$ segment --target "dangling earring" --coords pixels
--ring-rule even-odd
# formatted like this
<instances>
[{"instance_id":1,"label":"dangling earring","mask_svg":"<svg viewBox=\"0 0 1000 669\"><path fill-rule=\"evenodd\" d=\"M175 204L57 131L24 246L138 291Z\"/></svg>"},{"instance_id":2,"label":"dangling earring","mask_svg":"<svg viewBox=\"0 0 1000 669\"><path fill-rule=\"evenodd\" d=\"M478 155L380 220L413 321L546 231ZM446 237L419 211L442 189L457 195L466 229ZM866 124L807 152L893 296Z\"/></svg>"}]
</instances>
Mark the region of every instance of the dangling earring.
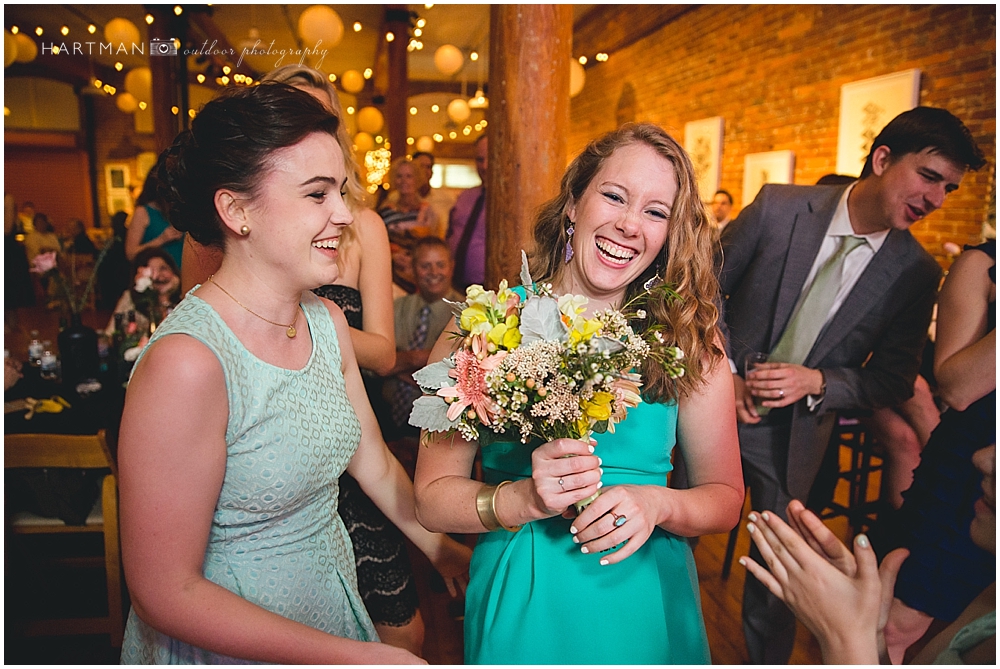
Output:
<instances>
[{"instance_id":1,"label":"dangling earring","mask_svg":"<svg viewBox=\"0 0 1000 669\"><path fill-rule=\"evenodd\" d=\"M240 229L240 233L242 236L246 236L250 233L250 229L248 225L243 225Z\"/></svg>"},{"instance_id":2,"label":"dangling earring","mask_svg":"<svg viewBox=\"0 0 1000 669\"><path fill-rule=\"evenodd\" d=\"M570 220L570 226L567 230L568 237L565 249L565 258L564 262L568 264L574 256L574 251L572 245L572 240L575 230L574 223Z\"/></svg>"}]
</instances>

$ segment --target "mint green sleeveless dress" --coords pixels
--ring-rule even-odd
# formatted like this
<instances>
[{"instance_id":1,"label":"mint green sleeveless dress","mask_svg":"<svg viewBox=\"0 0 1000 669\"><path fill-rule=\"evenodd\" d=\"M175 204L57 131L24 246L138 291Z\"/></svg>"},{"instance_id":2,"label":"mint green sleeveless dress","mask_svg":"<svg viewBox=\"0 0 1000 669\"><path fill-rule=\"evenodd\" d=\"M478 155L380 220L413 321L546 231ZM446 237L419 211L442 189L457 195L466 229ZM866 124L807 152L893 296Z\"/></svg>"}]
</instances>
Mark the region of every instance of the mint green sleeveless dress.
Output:
<instances>
[{"instance_id":1,"label":"mint green sleeveless dress","mask_svg":"<svg viewBox=\"0 0 1000 669\"><path fill-rule=\"evenodd\" d=\"M312 337L312 354L302 370L288 370L264 363L247 350L209 304L189 293L156 331L150 343L170 334L186 334L205 344L218 358L225 374L229 408L226 470L211 528L204 564L205 578L270 611L337 636L366 641L379 640L358 592L351 541L337 511L338 481L359 444L361 428L347 396L336 329L328 310L313 294L304 292L301 303L309 328L299 334ZM122 664L233 663L241 660L216 654L164 635L143 622L132 610L129 615L121 657Z\"/></svg>"},{"instance_id":2,"label":"mint green sleeveless dress","mask_svg":"<svg viewBox=\"0 0 1000 669\"><path fill-rule=\"evenodd\" d=\"M570 520L556 517L526 524L518 533L499 531L481 534L473 555L465 618L465 660L467 664L706 664L710 662L694 561L688 541L657 528L647 542L634 554L618 564L600 566L601 554L582 554L569 533ZM643 404L631 410L614 434L597 435L596 454L602 458L604 487L620 484L666 485L671 451L676 442L677 404ZM531 477L531 444L500 442L482 448L482 463L487 483Z\"/></svg>"}]
</instances>

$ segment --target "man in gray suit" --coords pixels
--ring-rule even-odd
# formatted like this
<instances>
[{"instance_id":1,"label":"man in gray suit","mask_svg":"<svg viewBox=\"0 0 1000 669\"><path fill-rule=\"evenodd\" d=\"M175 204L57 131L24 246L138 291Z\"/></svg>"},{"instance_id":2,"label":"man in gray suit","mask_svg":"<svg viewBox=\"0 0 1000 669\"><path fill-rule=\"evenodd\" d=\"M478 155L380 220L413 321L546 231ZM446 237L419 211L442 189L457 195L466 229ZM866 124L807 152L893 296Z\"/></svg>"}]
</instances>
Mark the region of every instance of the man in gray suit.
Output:
<instances>
[{"instance_id":1,"label":"man in gray suit","mask_svg":"<svg viewBox=\"0 0 1000 669\"><path fill-rule=\"evenodd\" d=\"M912 394L941 272L936 262L907 231L911 225L941 207L947 194L957 189L967 169L979 169L986 161L963 123L944 109L918 107L894 118L875 139L859 180L847 186L805 186L765 185L754 201L722 232L723 266L720 274L730 357L734 362L734 380L744 474L754 510L770 510L784 517L787 504L792 498L805 499L818 471L839 411L898 405ZM792 613L757 580L748 576L743 598L743 624L752 663L787 663L794 643L795 623ZM753 352L768 354L768 359L744 380L744 357Z\"/></svg>"}]
</instances>

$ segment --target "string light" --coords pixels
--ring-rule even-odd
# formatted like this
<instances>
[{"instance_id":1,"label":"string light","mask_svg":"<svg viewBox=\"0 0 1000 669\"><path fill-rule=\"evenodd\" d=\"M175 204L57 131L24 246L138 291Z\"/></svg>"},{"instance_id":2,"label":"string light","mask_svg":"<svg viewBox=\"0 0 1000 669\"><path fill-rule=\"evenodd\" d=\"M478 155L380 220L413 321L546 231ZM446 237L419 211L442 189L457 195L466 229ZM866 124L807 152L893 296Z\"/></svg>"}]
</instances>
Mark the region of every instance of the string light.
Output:
<instances>
[{"instance_id":1,"label":"string light","mask_svg":"<svg viewBox=\"0 0 1000 669\"><path fill-rule=\"evenodd\" d=\"M418 111L417 107L410 107L409 112L412 115L416 115Z\"/></svg>"},{"instance_id":2,"label":"string light","mask_svg":"<svg viewBox=\"0 0 1000 669\"><path fill-rule=\"evenodd\" d=\"M151 14L146 14L145 17L145 22L149 25L151 25L154 21L154 16Z\"/></svg>"},{"instance_id":3,"label":"string light","mask_svg":"<svg viewBox=\"0 0 1000 669\"><path fill-rule=\"evenodd\" d=\"M89 24L87 29L90 34L92 34L96 33L97 27L97 26L93 24Z\"/></svg>"},{"instance_id":4,"label":"string light","mask_svg":"<svg viewBox=\"0 0 1000 669\"><path fill-rule=\"evenodd\" d=\"M471 61L478 61L479 57L479 55L477 51L472 51L469 57Z\"/></svg>"},{"instance_id":5,"label":"string light","mask_svg":"<svg viewBox=\"0 0 1000 669\"><path fill-rule=\"evenodd\" d=\"M415 143L415 139L412 137L407 137L406 141L407 145L411 145L411 146Z\"/></svg>"},{"instance_id":6,"label":"string light","mask_svg":"<svg viewBox=\"0 0 1000 669\"><path fill-rule=\"evenodd\" d=\"M416 24L417 28L421 28L425 27L427 21L423 18L421 18L417 20Z\"/></svg>"},{"instance_id":7,"label":"string light","mask_svg":"<svg viewBox=\"0 0 1000 669\"><path fill-rule=\"evenodd\" d=\"M414 29L413 33L415 37L421 37L422 35L422 29L418 28Z\"/></svg>"},{"instance_id":8,"label":"string light","mask_svg":"<svg viewBox=\"0 0 1000 669\"><path fill-rule=\"evenodd\" d=\"M444 137L440 133L436 133L432 136L434 140L439 143L443 141Z\"/></svg>"},{"instance_id":9,"label":"string light","mask_svg":"<svg viewBox=\"0 0 1000 669\"><path fill-rule=\"evenodd\" d=\"M116 62L114 66L116 70L120 72L123 68L123 63L119 62Z\"/></svg>"},{"instance_id":10,"label":"string light","mask_svg":"<svg viewBox=\"0 0 1000 669\"><path fill-rule=\"evenodd\" d=\"M588 61L587 57L585 56L579 56L578 61L581 65L585 65Z\"/></svg>"},{"instance_id":11,"label":"string light","mask_svg":"<svg viewBox=\"0 0 1000 669\"><path fill-rule=\"evenodd\" d=\"M337 78L336 74L330 74L328 76L329 81L332 83L336 82Z\"/></svg>"},{"instance_id":12,"label":"string light","mask_svg":"<svg viewBox=\"0 0 1000 669\"><path fill-rule=\"evenodd\" d=\"M228 85L230 81L229 77L227 76L222 76L221 79L223 85Z\"/></svg>"},{"instance_id":13,"label":"string light","mask_svg":"<svg viewBox=\"0 0 1000 669\"><path fill-rule=\"evenodd\" d=\"M376 143L377 143L381 144L384 140L384 137L380 135L377 135L375 138Z\"/></svg>"},{"instance_id":14,"label":"string light","mask_svg":"<svg viewBox=\"0 0 1000 669\"><path fill-rule=\"evenodd\" d=\"M56 45L52 45L52 54L54 55L58 55L60 51L60 47Z\"/></svg>"},{"instance_id":15,"label":"string light","mask_svg":"<svg viewBox=\"0 0 1000 669\"><path fill-rule=\"evenodd\" d=\"M176 16L180 16L183 12L183 8L179 5L174 7L173 11Z\"/></svg>"},{"instance_id":16,"label":"string light","mask_svg":"<svg viewBox=\"0 0 1000 669\"><path fill-rule=\"evenodd\" d=\"M138 104L140 110L145 110L147 107L147 103L143 101L139 101Z\"/></svg>"},{"instance_id":17,"label":"string light","mask_svg":"<svg viewBox=\"0 0 1000 669\"><path fill-rule=\"evenodd\" d=\"M222 69L224 74L226 75L230 74L231 70L231 69L228 65L224 65Z\"/></svg>"},{"instance_id":18,"label":"string light","mask_svg":"<svg viewBox=\"0 0 1000 669\"><path fill-rule=\"evenodd\" d=\"M94 86L100 90L103 86L103 82L99 79L95 79L94 82Z\"/></svg>"},{"instance_id":19,"label":"string light","mask_svg":"<svg viewBox=\"0 0 1000 669\"><path fill-rule=\"evenodd\" d=\"M204 74L200 73L199 73L196 78L199 84L200 83L204 83L204 82L206 78Z\"/></svg>"},{"instance_id":20,"label":"string light","mask_svg":"<svg viewBox=\"0 0 1000 669\"><path fill-rule=\"evenodd\" d=\"M68 35L69 31L69 27L65 25L61 27L60 31L63 36L64 36Z\"/></svg>"},{"instance_id":21,"label":"string light","mask_svg":"<svg viewBox=\"0 0 1000 669\"><path fill-rule=\"evenodd\" d=\"M188 114L191 119L194 119L196 115L196 111L193 109L189 109L188 112Z\"/></svg>"},{"instance_id":22,"label":"string light","mask_svg":"<svg viewBox=\"0 0 1000 669\"><path fill-rule=\"evenodd\" d=\"M389 42L393 42L395 38L395 36L393 32L387 32L385 36L386 41Z\"/></svg>"},{"instance_id":23,"label":"string light","mask_svg":"<svg viewBox=\"0 0 1000 669\"><path fill-rule=\"evenodd\" d=\"M17 35L19 32L19 27L15 25L11 26L10 31L13 35Z\"/></svg>"},{"instance_id":24,"label":"string light","mask_svg":"<svg viewBox=\"0 0 1000 669\"><path fill-rule=\"evenodd\" d=\"M602 52L597 54L596 53L595 59L600 62L605 62L609 59L607 58L609 57L607 53Z\"/></svg>"},{"instance_id":25,"label":"string light","mask_svg":"<svg viewBox=\"0 0 1000 669\"><path fill-rule=\"evenodd\" d=\"M353 25L353 28L355 32L360 32L362 29L362 25L361 23L356 21Z\"/></svg>"},{"instance_id":26,"label":"string light","mask_svg":"<svg viewBox=\"0 0 1000 669\"><path fill-rule=\"evenodd\" d=\"M450 133L449 131L449 138L454 139L458 138L457 137L457 133L455 131L451 131Z\"/></svg>"},{"instance_id":27,"label":"string light","mask_svg":"<svg viewBox=\"0 0 1000 669\"><path fill-rule=\"evenodd\" d=\"M44 31L42 27L38 26L35 30L35 34L38 36L42 36Z\"/></svg>"},{"instance_id":28,"label":"string light","mask_svg":"<svg viewBox=\"0 0 1000 669\"><path fill-rule=\"evenodd\" d=\"M433 104L430 109L431 109L432 112L435 113L439 112L440 108L439 105L435 104Z\"/></svg>"},{"instance_id":29,"label":"string light","mask_svg":"<svg viewBox=\"0 0 1000 669\"><path fill-rule=\"evenodd\" d=\"M348 115L352 115L355 113L355 109L353 106L349 106L345 109Z\"/></svg>"},{"instance_id":30,"label":"string light","mask_svg":"<svg viewBox=\"0 0 1000 669\"><path fill-rule=\"evenodd\" d=\"M371 79L373 72L372 68L366 68L363 73L364 79Z\"/></svg>"},{"instance_id":31,"label":"string light","mask_svg":"<svg viewBox=\"0 0 1000 669\"><path fill-rule=\"evenodd\" d=\"M171 111L173 115L177 115L179 112L179 108L176 106L172 106L171 109Z\"/></svg>"}]
</instances>

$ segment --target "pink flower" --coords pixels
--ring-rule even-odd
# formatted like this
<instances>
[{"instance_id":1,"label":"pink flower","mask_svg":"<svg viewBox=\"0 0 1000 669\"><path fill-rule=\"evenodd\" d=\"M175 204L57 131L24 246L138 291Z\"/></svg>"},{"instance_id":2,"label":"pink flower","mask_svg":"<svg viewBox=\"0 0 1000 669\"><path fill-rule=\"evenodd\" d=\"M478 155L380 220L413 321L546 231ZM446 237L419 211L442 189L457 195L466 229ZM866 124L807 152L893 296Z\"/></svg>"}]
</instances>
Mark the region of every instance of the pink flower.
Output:
<instances>
[{"instance_id":1,"label":"pink flower","mask_svg":"<svg viewBox=\"0 0 1000 669\"><path fill-rule=\"evenodd\" d=\"M496 368L506 355L506 351L499 352L482 360L469 351L463 350L455 354L456 367L448 374L457 381L456 386L440 388L436 394L441 397L454 399L447 412L448 420L456 421L465 409L471 406L479 420L486 425L490 424L498 408L488 395L485 380L486 374Z\"/></svg>"},{"instance_id":2,"label":"pink flower","mask_svg":"<svg viewBox=\"0 0 1000 669\"><path fill-rule=\"evenodd\" d=\"M57 263L55 250L47 252L38 254L32 261L30 271L42 275L56 268Z\"/></svg>"}]
</instances>

